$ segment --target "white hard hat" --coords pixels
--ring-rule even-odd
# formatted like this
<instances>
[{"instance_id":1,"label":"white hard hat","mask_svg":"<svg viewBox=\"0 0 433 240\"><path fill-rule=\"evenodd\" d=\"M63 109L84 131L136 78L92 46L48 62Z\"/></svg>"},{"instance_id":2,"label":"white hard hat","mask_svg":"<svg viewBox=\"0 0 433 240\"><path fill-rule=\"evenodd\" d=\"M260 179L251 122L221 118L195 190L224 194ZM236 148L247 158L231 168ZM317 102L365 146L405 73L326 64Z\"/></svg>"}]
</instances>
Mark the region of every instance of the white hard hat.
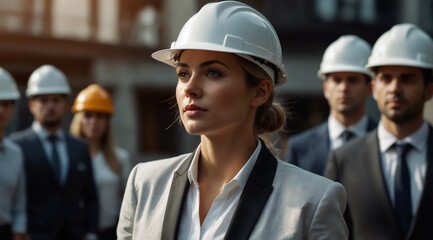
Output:
<instances>
[{"instance_id":1,"label":"white hard hat","mask_svg":"<svg viewBox=\"0 0 433 240\"><path fill-rule=\"evenodd\" d=\"M383 34L376 42L373 48L372 53L366 66L369 71L374 67L395 65L416 67L428 69L433 69L433 40L429 35L415 25L406 23L398 24L394 26L388 31Z\"/></svg>"},{"instance_id":2,"label":"white hard hat","mask_svg":"<svg viewBox=\"0 0 433 240\"><path fill-rule=\"evenodd\" d=\"M70 94L70 88L66 77L63 72L51 65L43 65L35 70L31 75L28 81L28 84L26 92L26 97L31 97L36 95L49 94Z\"/></svg>"},{"instance_id":3,"label":"white hard hat","mask_svg":"<svg viewBox=\"0 0 433 240\"><path fill-rule=\"evenodd\" d=\"M191 17L185 24L180 32L176 41L172 43L170 49L161 50L153 53L152 57L157 60L175 67L175 56L179 51L189 49L215 51L233 53L245 58L255 63L268 73L276 85L282 85L287 79L286 73L282 60L282 51L279 39L276 32L269 21L260 13L246 4L234 1L223 1L221 2L209 3L202 7L200 11Z\"/></svg>"},{"instance_id":4,"label":"white hard hat","mask_svg":"<svg viewBox=\"0 0 433 240\"><path fill-rule=\"evenodd\" d=\"M371 52L371 46L364 40L354 35L344 35L329 45L324 54L318 73L318 77L323 80L326 80L326 74L336 72L355 72L370 75L368 71L366 71L365 66L366 65Z\"/></svg>"},{"instance_id":5,"label":"white hard hat","mask_svg":"<svg viewBox=\"0 0 433 240\"><path fill-rule=\"evenodd\" d=\"M0 68L0 100L16 100L20 98L20 94L14 79L13 78L7 71L2 68Z\"/></svg>"}]
</instances>

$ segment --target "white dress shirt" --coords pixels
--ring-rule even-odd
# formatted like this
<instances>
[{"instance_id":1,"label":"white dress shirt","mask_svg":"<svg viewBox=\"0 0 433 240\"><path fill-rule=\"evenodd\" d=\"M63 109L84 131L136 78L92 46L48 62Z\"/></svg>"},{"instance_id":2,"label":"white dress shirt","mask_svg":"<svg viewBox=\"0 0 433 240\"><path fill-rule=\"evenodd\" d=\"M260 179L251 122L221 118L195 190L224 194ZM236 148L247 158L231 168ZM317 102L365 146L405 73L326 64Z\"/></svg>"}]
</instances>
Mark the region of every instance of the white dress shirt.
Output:
<instances>
[{"instance_id":1,"label":"white dress shirt","mask_svg":"<svg viewBox=\"0 0 433 240\"><path fill-rule=\"evenodd\" d=\"M379 141L383 174L387 185L389 195L392 202L394 205L394 181L396 170L398 157L396 151L391 147L395 143L410 143L413 149L407 153L406 159L409 171L411 191L412 209L413 216L415 215L424 185L427 163L427 145L429 130L428 125L425 121L420 128L410 135L403 139L398 139L384 128L381 122L378 127L378 137Z\"/></svg>"},{"instance_id":2,"label":"white dress shirt","mask_svg":"<svg viewBox=\"0 0 433 240\"><path fill-rule=\"evenodd\" d=\"M120 210L121 201L126 183L131 167L128 154L125 150L116 147L116 154L121 166L121 174L120 176L114 173L107 164L104 154L100 151L92 160L92 164L96 188L97 188L99 200L99 229L102 230L115 226L117 223Z\"/></svg>"},{"instance_id":3,"label":"white dress shirt","mask_svg":"<svg viewBox=\"0 0 433 240\"><path fill-rule=\"evenodd\" d=\"M199 206L200 196L199 186L197 180L197 172L200 153L200 146L198 147L188 172L188 178L190 182L190 185L184 209L181 220L178 239L185 240L216 240L223 239L228 229L228 227L248 178L255 164L261 149L261 142L257 140L258 144L255 150L247 162L232 180L224 186L223 190L214 200L202 225L200 226Z\"/></svg>"},{"instance_id":4,"label":"white dress shirt","mask_svg":"<svg viewBox=\"0 0 433 240\"><path fill-rule=\"evenodd\" d=\"M60 179L62 186L65 182L67 177L67 173L69 166L69 159L65 137L64 133L60 128L55 134L59 140L56 141L56 145L59 156L60 162ZM52 145L48 138L51 134L37 122L35 120L32 124L32 128L41 142L44 150L51 164L52 162Z\"/></svg>"},{"instance_id":5,"label":"white dress shirt","mask_svg":"<svg viewBox=\"0 0 433 240\"><path fill-rule=\"evenodd\" d=\"M339 122L337 120L334 116L330 115L328 119L328 128L330 139L330 150L332 150L342 146L344 144L344 140L342 138L342 133L347 130L353 133L355 137L359 137L365 135L367 131L368 119L366 115L365 115L357 122L353 124L347 128Z\"/></svg>"},{"instance_id":6,"label":"white dress shirt","mask_svg":"<svg viewBox=\"0 0 433 240\"><path fill-rule=\"evenodd\" d=\"M27 225L26 204L25 174L24 165L24 158L21 149L18 145L3 137L3 141L0 144L2 146L0 152L0 225L11 224L13 233L25 233Z\"/></svg>"}]
</instances>

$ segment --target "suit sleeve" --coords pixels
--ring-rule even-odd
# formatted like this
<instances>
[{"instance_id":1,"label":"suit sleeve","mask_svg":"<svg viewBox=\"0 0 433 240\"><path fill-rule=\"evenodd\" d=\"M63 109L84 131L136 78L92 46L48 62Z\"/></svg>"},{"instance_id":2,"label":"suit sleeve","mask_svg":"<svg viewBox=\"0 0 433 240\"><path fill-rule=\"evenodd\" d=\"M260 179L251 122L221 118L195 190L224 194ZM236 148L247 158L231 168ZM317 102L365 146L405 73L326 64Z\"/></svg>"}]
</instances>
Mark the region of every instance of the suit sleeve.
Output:
<instances>
[{"instance_id":1,"label":"suit sleeve","mask_svg":"<svg viewBox=\"0 0 433 240\"><path fill-rule=\"evenodd\" d=\"M97 191L95 183L94 178L91 160L90 153L88 147L85 145L83 152L84 155L83 158L85 162L88 167L88 172L86 175L87 179L86 180L86 185L84 191L84 196L86 203L86 211L87 215L88 225L87 233L97 233L98 231L99 204L98 199Z\"/></svg>"},{"instance_id":2,"label":"suit sleeve","mask_svg":"<svg viewBox=\"0 0 433 240\"><path fill-rule=\"evenodd\" d=\"M135 177L137 173L137 169L139 165L137 165L131 172L128 179L124 194L120 213L119 220L117 227L117 234L118 240L128 240L132 239L133 234L134 226L135 213L137 204L137 199L135 187Z\"/></svg>"},{"instance_id":3,"label":"suit sleeve","mask_svg":"<svg viewBox=\"0 0 433 240\"><path fill-rule=\"evenodd\" d=\"M320 201L316 210L309 229L307 239L313 240L328 239L348 239L348 230L345 221L343 217L343 213L345 209L347 199L345 190L343 186L339 183L333 182L328 188L323 195Z\"/></svg>"}]
</instances>

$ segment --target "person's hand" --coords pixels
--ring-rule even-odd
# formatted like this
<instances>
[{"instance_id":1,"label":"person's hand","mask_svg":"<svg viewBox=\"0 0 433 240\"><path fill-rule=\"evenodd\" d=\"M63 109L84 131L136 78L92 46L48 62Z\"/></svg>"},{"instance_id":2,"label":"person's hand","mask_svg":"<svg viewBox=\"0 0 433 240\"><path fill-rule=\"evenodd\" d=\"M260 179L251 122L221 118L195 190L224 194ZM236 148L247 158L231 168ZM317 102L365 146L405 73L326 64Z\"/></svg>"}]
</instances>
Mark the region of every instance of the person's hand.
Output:
<instances>
[{"instance_id":1,"label":"person's hand","mask_svg":"<svg viewBox=\"0 0 433 240\"><path fill-rule=\"evenodd\" d=\"M22 233L13 233L13 235L12 239L15 240L30 240L32 239L30 235Z\"/></svg>"}]
</instances>

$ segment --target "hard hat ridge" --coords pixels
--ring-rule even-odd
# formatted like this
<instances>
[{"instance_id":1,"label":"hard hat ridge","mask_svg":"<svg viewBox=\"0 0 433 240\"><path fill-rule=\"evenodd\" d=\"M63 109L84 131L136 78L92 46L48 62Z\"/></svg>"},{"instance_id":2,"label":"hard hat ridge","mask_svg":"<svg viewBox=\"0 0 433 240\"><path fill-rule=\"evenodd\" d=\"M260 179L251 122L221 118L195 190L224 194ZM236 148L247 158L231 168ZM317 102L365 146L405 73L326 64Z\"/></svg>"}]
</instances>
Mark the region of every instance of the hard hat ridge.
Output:
<instances>
[{"instance_id":1,"label":"hard hat ridge","mask_svg":"<svg viewBox=\"0 0 433 240\"><path fill-rule=\"evenodd\" d=\"M325 81L326 77L326 74L336 72L355 72L363 74L370 75L368 71L366 71L365 66L366 65L371 52L371 46L364 40L357 36L353 35L343 35L335 41L329 45L324 54L318 73L318 77Z\"/></svg>"},{"instance_id":2,"label":"hard hat ridge","mask_svg":"<svg viewBox=\"0 0 433 240\"><path fill-rule=\"evenodd\" d=\"M76 113L82 111L91 111L107 113L113 116L114 112L114 106L110 94L98 84L91 84L80 92L75 99L74 104L72 108L72 112Z\"/></svg>"},{"instance_id":3,"label":"hard hat ridge","mask_svg":"<svg viewBox=\"0 0 433 240\"><path fill-rule=\"evenodd\" d=\"M34 71L29 78L27 87L26 92L26 97L31 97L36 95L51 94L70 94L71 91L69 85L68 81L64 73L52 65L47 64L41 66Z\"/></svg>"},{"instance_id":4,"label":"hard hat ridge","mask_svg":"<svg viewBox=\"0 0 433 240\"><path fill-rule=\"evenodd\" d=\"M373 50L366 67L370 70L375 67L382 66L398 65L416 67L427 69L433 69L433 40L429 35L414 24L404 23L395 25L389 30L380 36L374 45Z\"/></svg>"}]
</instances>

